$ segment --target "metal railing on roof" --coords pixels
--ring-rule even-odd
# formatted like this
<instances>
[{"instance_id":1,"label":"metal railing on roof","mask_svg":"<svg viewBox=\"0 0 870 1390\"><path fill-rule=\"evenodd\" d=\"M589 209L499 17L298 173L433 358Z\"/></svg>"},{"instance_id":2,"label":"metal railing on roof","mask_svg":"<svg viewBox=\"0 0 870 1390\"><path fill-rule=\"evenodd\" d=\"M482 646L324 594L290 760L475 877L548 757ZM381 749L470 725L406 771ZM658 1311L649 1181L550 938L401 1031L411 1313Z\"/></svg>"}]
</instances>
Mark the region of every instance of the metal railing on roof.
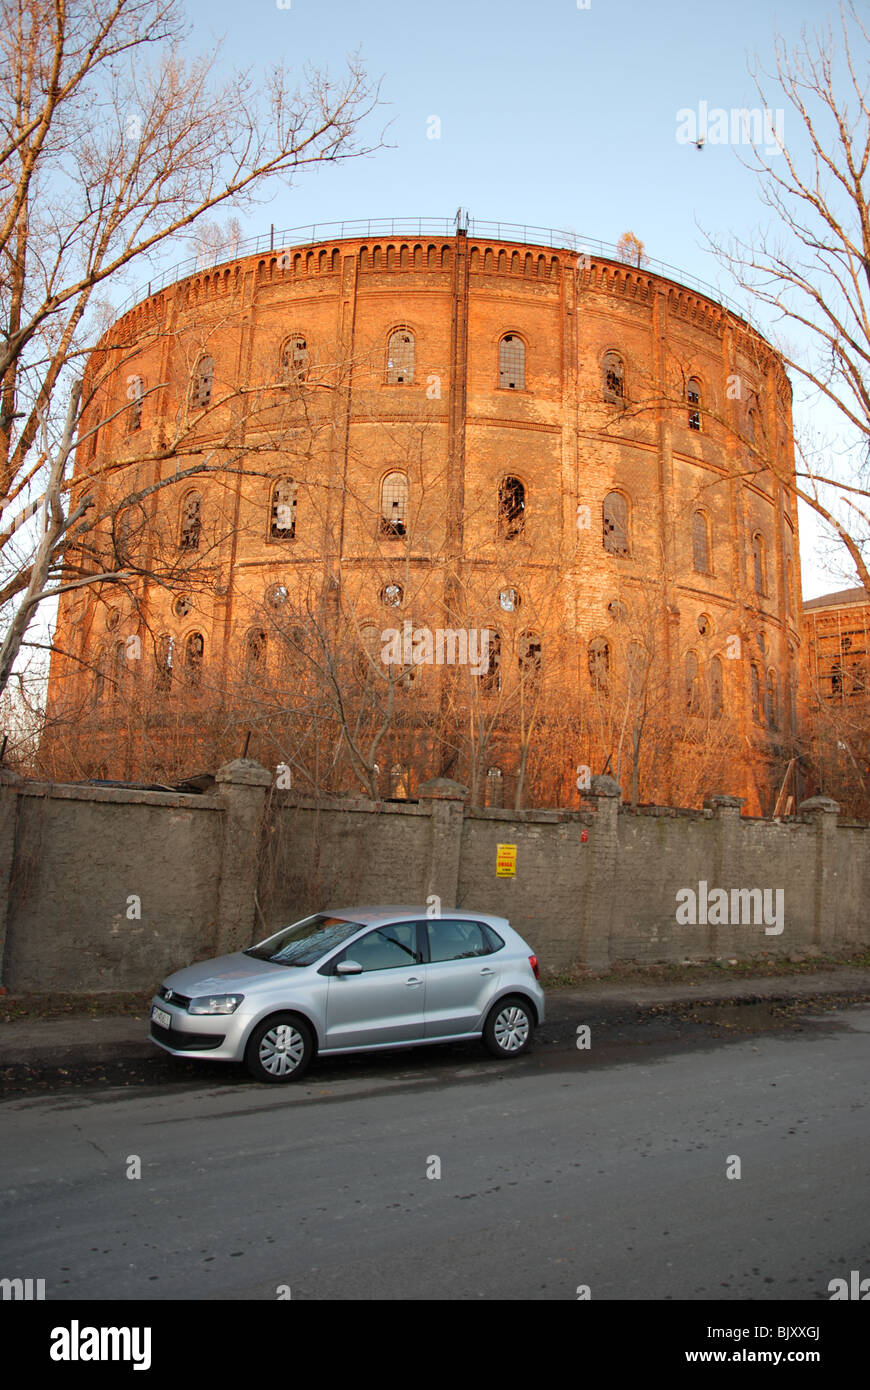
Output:
<instances>
[{"instance_id":1,"label":"metal railing on roof","mask_svg":"<svg viewBox=\"0 0 870 1390\"><path fill-rule=\"evenodd\" d=\"M401 237L454 237L458 226L466 227L469 238L544 246L597 256L625 264L615 245L565 229L552 229L533 225L454 218L404 217L314 223L283 230L272 227L269 232L219 248L212 257L202 253L176 264L155 276L127 298L116 314L120 318L136 304L176 282L256 254L282 252L288 247L349 239ZM696 291L727 307L741 318L747 318L747 313L718 288L669 264L644 255L641 269Z\"/></svg>"}]
</instances>

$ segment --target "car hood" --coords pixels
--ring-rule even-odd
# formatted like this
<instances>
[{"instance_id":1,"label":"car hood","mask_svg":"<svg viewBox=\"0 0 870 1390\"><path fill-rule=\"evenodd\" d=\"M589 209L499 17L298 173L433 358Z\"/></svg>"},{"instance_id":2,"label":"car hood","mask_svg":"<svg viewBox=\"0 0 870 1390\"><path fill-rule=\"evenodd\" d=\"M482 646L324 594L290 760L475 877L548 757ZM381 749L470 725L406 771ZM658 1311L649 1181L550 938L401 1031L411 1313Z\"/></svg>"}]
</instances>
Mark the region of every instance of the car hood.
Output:
<instances>
[{"instance_id":1,"label":"car hood","mask_svg":"<svg viewBox=\"0 0 870 1390\"><path fill-rule=\"evenodd\" d=\"M255 985L267 976L274 976L279 969L286 976L291 977L302 972L265 961L238 952L200 962L175 972L164 979L165 985L182 994L193 997L208 994L240 992Z\"/></svg>"}]
</instances>

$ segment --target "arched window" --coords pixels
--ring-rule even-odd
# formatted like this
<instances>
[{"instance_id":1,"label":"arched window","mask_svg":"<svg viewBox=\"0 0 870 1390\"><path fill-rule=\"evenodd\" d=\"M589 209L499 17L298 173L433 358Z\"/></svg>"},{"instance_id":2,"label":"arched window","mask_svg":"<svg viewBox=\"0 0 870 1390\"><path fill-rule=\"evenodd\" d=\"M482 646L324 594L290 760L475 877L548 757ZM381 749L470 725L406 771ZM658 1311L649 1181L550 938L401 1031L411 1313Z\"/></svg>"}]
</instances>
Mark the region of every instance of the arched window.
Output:
<instances>
[{"instance_id":1,"label":"arched window","mask_svg":"<svg viewBox=\"0 0 870 1390\"><path fill-rule=\"evenodd\" d=\"M202 498L199 492L193 491L186 494L183 499L181 509L180 548L187 550L196 550L199 546L202 527Z\"/></svg>"},{"instance_id":2,"label":"arched window","mask_svg":"<svg viewBox=\"0 0 870 1390\"><path fill-rule=\"evenodd\" d=\"M501 658L501 634L495 630L488 630L487 634L488 642L488 651L487 668L478 677L482 691L486 693L498 693L502 687Z\"/></svg>"},{"instance_id":3,"label":"arched window","mask_svg":"<svg viewBox=\"0 0 870 1390\"><path fill-rule=\"evenodd\" d=\"M593 688L600 691L607 689L610 667L610 652L608 642L603 638L596 638L589 642L588 651L588 668Z\"/></svg>"},{"instance_id":4,"label":"arched window","mask_svg":"<svg viewBox=\"0 0 870 1390\"><path fill-rule=\"evenodd\" d=\"M297 485L290 477L276 480L272 488L270 512L270 539L287 540L295 538L295 533L297 506Z\"/></svg>"},{"instance_id":5,"label":"arched window","mask_svg":"<svg viewBox=\"0 0 870 1390\"><path fill-rule=\"evenodd\" d=\"M709 524L706 515L700 511L694 511L693 518L692 541L693 545L693 566L695 571L701 573L709 573L710 569L709 556Z\"/></svg>"},{"instance_id":6,"label":"arched window","mask_svg":"<svg viewBox=\"0 0 870 1390\"><path fill-rule=\"evenodd\" d=\"M751 710L752 716L755 721L760 723L762 718L761 703L761 690L760 673L757 664L752 663L750 667L750 684Z\"/></svg>"},{"instance_id":7,"label":"arched window","mask_svg":"<svg viewBox=\"0 0 870 1390\"><path fill-rule=\"evenodd\" d=\"M297 334L286 340L282 347L281 356L281 375L284 383L301 382L307 380L309 364L307 341L305 337Z\"/></svg>"},{"instance_id":8,"label":"arched window","mask_svg":"<svg viewBox=\"0 0 870 1390\"><path fill-rule=\"evenodd\" d=\"M686 710L688 714L698 714L700 707L700 688L699 665L697 655L691 651L686 654L685 663L685 676Z\"/></svg>"},{"instance_id":9,"label":"arched window","mask_svg":"<svg viewBox=\"0 0 870 1390\"><path fill-rule=\"evenodd\" d=\"M204 651L204 639L201 633L195 632L188 635L185 643L184 676L186 684L192 688L198 687L201 680Z\"/></svg>"},{"instance_id":10,"label":"arched window","mask_svg":"<svg viewBox=\"0 0 870 1390\"><path fill-rule=\"evenodd\" d=\"M503 808L503 803L504 782L502 770L498 767L494 766L488 769L486 783L486 806L496 808Z\"/></svg>"},{"instance_id":11,"label":"arched window","mask_svg":"<svg viewBox=\"0 0 870 1390\"><path fill-rule=\"evenodd\" d=\"M688 422L689 428L696 431L701 431L701 383L697 377L690 377L687 384Z\"/></svg>"},{"instance_id":12,"label":"arched window","mask_svg":"<svg viewBox=\"0 0 870 1390\"><path fill-rule=\"evenodd\" d=\"M778 729L779 721L778 677L775 670L771 668L767 672L765 696L765 711L766 721L770 729Z\"/></svg>"},{"instance_id":13,"label":"arched window","mask_svg":"<svg viewBox=\"0 0 870 1390\"><path fill-rule=\"evenodd\" d=\"M163 634L157 641L155 654L156 670L156 686L159 693L168 694L172 687L175 638L169 634Z\"/></svg>"},{"instance_id":14,"label":"arched window","mask_svg":"<svg viewBox=\"0 0 870 1390\"><path fill-rule=\"evenodd\" d=\"M535 684L540 680L542 659L542 652L541 639L536 633L526 632L521 635L519 647L518 663L521 682L525 684Z\"/></svg>"},{"instance_id":15,"label":"arched window","mask_svg":"<svg viewBox=\"0 0 870 1390\"><path fill-rule=\"evenodd\" d=\"M602 360L602 381L603 399L608 402L620 405L625 405L625 372L623 360L616 352L608 351Z\"/></svg>"},{"instance_id":16,"label":"arched window","mask_svg":"<svg viewBox=\"0 0 870 1390\"><path fill-rule=\"evenodd\" d=\"M407 516L409 492L408 480L405 474L400 472L391 472L384 477L381 487L381 503L380 534L386 537L402 537L406 535Z\"/></svg>"},{"instance_id":17,"label":"arched window","mask_svg":"<svg viewBox=\"0 0 870 1390\"><path fill-rule=\"evenodd\" d=\"M516 334L505 334L499 343L499 386L504 389L525 390L525 344Z\"/></svg>"},{"instance_id":18,"label":"arched window","mask_svg":"<svg viewBox=\"0 0 870 1390\"><path fill-rule=\"evenodd\" d=\"M408 329L397 329L390 334L388 342L386 380L388 384L412 384L414 375L415 340L413 334Z\"/></svg>"},{"instance_id":19,"label":"arched window","mask_svg":"<svg viewBox=\"0 0 870 1390\"><path fill-rule=\"evenodd\" d=\"M711 713L713 718L718 718L722 716L724 705L724 675L722 659L717 655L712 658L710 665L710 679Z\"/></svg>"},{"instance_id":20,"label":"arched window","mask_svg":"<svg viewBox=\"0 0 870 1390\"><path fill-rule=\"evenodd\" d=\"M756 593L763 596L767 594L767 577L766 548L764 538L760 532L755 532L752 538L752 547L754 574L754 584Z\"/></svg>"},{"instance_id":21,"label":"arched window","mask_svg":"<svg viewBox=\"0 0 870 1390\"><path fill-rule=\"evenodd\" d=\"M131 403L127 417L127 429L130 434L141 429L144 392L144 382L141 376L134 375L128 378L127 391L127 396Z\"/></svg>"},{"instance_id":22,"label":"arched window","mask_svg":"<svg viewBox=\"0 0 870 1390\"><path fill-rule=\"evenodd\" d=\"M628 517L628 503L624 495L618 492L611 492L604 499L602 512L604 549L609 553L620 555L627 555L629 548Z\"/></svg>"},{"instance_id":23,"label":"arched window","mask_svg":"<svg viewBox=\"0 0 870 1390\"><path fill-rule=\"evenodd\" d=\"M192 391L192 405L201 408L208 406L211 400L214 374L214 359L210 356L203 356L198 361L195 370Z\"/></svg>"},{"instance_id":24,"label":"arched window","mask_svg":"<svg viewBox=\"0 0 870 1390\"><path fill-rule=\"evenodd\" d=\"M251 681L257 683L264 679L266 667L267 645L267 633L261 629L252 629L246 634L245 657L245 670L247 678Z\"/></svg>"},{"instance_id":25,"label":"arched window","mask_svg":"<svg viewBox=\"0 0 870 1390\"><path fill-rule=\"evenodd\" d=\"M499 531L503 539L510 539L523 533L525 517L525 487L519 479L513 476L507 476L500 481L498 493Z\"/></svg>"}]
</instances>

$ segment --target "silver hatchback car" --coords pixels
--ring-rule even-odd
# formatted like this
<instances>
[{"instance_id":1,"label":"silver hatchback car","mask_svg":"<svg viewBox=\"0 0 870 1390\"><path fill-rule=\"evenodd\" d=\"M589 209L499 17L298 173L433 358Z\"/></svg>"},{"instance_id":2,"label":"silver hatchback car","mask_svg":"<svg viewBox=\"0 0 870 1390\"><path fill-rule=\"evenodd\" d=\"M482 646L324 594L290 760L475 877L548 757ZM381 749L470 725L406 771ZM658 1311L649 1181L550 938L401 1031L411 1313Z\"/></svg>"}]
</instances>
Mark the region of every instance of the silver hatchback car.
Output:
<instances>
[{"instance_id":1,"label":"silver hatchback car","mask_svg":"<svg viewBox=\"0 0 870 1390\"><path fill-rule=\"evenodd\" d=\"M326 1055L479 1038L495 1057L516 1058L529 1047L534 1028L544 1020L545 1004L536 955L504 918L463 909L428 917L425 906L338 909L309 916L245 950L188 967L168 976L152 1001L150 1039L174 1055L242 1062L257 1080L278 1084L299 1079L316 1053Z\"/></svg>"}]
</instances>

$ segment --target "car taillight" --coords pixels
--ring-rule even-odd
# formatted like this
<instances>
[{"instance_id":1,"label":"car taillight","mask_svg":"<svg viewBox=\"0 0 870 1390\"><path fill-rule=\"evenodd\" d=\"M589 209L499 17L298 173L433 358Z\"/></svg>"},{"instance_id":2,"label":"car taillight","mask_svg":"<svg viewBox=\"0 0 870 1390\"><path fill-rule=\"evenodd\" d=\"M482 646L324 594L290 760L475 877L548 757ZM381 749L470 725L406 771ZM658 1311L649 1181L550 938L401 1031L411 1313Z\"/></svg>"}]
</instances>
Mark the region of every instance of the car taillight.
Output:
<instances>
[{"instance_id":1,"label":"car taillight","mask_svg":"<svg viewBox=\"0 0 870 1390\"><path fill-rule=\"evenodd\" d=\"M534 955L529 955L529 961L530 965L536 979L540 979L538 958Z\"/></svg>"}]
</instances>

